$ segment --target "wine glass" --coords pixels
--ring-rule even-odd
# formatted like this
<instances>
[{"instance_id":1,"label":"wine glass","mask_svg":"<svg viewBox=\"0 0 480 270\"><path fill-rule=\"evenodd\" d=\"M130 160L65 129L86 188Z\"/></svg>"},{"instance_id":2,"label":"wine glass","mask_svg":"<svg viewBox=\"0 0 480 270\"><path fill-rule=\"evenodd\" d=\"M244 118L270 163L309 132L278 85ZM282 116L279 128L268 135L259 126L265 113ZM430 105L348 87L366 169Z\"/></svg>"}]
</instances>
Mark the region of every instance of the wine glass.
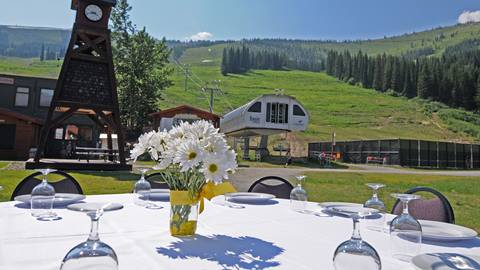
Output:
<instances>
[{"instance_id":1,"label":"wine glass","mask_svg":"<svg viewBox=\"0 0 480 270\"><path fill-rule=\"evenodd\" d=\"M122 204L112 203L79 203L68 206L67 208L74 211L85 212L91 220L91 229L88 238L85 242L79 244L70 250L63 259L60 270L83 270L88 269L111 270L118 270L118 259L114 249L99 239L99 219L105 212L119 210L123 208Z\"/></svg>"},{"instance_id":2,"label":"wine glass","mask_svg":"<svg viewBox=\"0 0 480 270\"><path fill-rule=\"evenodd\" d=\"M222 205L229 207L229 208L238 209L242 209L246 207L244 206L239 204L233 203L231 202L232 194L233 193L225 193L224 196L224 204Z\"/></svg>"},{"instance_id":3,"label":"wine glass","mask_svg":"<svg viewBox=\"0 0 480 270\"><path fill-rule=\"evenodd\" d=\"M298 175L300 176L296 176L297 182L297 186L293 189L292 190L290 194L290 198L291 206L292 210L299 212L303 212L306 210L307 196L307 192L303 189L302 185L302 181L304 181L306 177L305 175Z\"/></svg>"},{"instance_id":4,"label":"wine glass","mask_svg":"<svg viewBox=\"0 0 480 270\"><path fill-rule=\"evenodd\" d=\"M31 193L31 199L30 203L31 207L31 215L36 218L40 220L54 220L58 218L57 214L52 211L55 197L55 190L53 186L49 184L47 179L49 174L56 171L52 169L39 169L38 171L44 176L41 183L34 187Z\"/></svg>"},{"instance_id":5,"label":"wine glass","mask_svg":"<svg viewBox=\"0 0 480 270\"><path fill-rule=\"evenodd\" d=\"M381 260L379 255L372 245L362 240L360 233L359 221L360 219L377 213L376 209L366 208L358 208L358 211L347 213L353 219L353 232L351 238L338 246L334 252L333 263L335 270L351 270L352 268L370 270L381 270ZM352 267L353 264L356 267Z\"/></svg>"},{"instance_id":6,"label":"wine glass","mask_svg":"<svg viewBox=\"0 0 480 270\"><path fill-rule=\"evenodd\" d=\"M403 212L392 220L390 227L390 239L393 257L403 261L410 261L412 257L417 256L420 252L422 240L422 229L421 225L414 217L409 214L408 205L410 201L422 198L418 195L410 194L398 194L396 193L391 196L398 199L403 203Z\"/></svg>"},{"instance_id":7,"label":"wine glass","mask_svg":"<svg viewBox=\"0 0 480 270\"><path fill-rule=\"evenodd\" d=\"M373 194L371 198L365 202L364 207L371 208L375 209L379 211L376 216L371 216L372 220L372 226L368 226L367 228L375 231L387 232L386 225L386 207L383 201L379 199L378 194L378 190L386 186L380 183L367 183L366 185L373 190Z\"/></svg>"},{"instance_id":8,"label":"wine glass","mask_svg":"<svg viewBox=\"0 0 480 270\"><path fill-rule=\"evenodd\" d=\"M141 172L141 178L135 183L134 190L134 197L135 195L134 202L135 204L149 209L158 209L162 208L162 207L150 201L151 188L151 184L147 180L146 181L145 174L152 169L149 168L139 168L141 169L137 169Z\"/></svg>"}]
</instances>

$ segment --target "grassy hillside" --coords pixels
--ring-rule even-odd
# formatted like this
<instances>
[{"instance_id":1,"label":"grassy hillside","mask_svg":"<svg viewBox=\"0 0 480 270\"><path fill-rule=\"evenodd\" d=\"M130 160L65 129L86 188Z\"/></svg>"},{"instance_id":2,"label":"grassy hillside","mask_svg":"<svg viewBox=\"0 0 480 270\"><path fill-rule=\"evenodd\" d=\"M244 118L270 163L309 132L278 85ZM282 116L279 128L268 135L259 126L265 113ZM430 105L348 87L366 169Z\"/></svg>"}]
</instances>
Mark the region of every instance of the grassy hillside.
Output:
<instances>
[{"instance_id":1,"label":"grassy hillside","mask_svg":"<svg viewBox=\"0 0 480 270\"><path fill-rule=\"evenodd\" d=\"M195 80L211 81L217 79L222 81L221 85L226 93L224 96L217 96L215 103L215 113L223 114L247 102L258 95L272 93L275 88L285 89L285 94L293 95L304 104L311 114L311 122L307 132L294 135L299 141L328 140L334 130L337 134L337 139L408 138L439 140L467 141L474 140L473 136L468 135L461 131L457 133L448 128L447 120L453 120L453 118L445 115L439 116L440 112L448 109L440 106L426 110L426 106L431 103L391 96L372 90L368 90L339 81L323 73L318 73L298 71L278 71L256 70L244 75L236 75L222 76L219 69L222 44L209 47L188 49L180 60L183 64L188 64L196 76ZM165 100L161 101L159 107L166 108L180 104L191 104L208 110L208 95L200 90L200 86L190 81L188 91L184 91L184 75L178 67L174 77L175 85L165 92Z\"/></svg>"},{"instance_id":2,"label":"grassy hillside","mask_svg":"<svg viewBox=\"0 0 480 270\"><path fill-rule=\"evenodd\" d=\"M41 62L39 59L21 58L12 58L0 57L0 74L24 75L29 76L41 77L52 78L58 78L62 62L54 60L46 61Z\"/></svg>"},{"instance_id":3,"label":"grassy hillside","mask_svg":"<svg viewBox=\"0 0 480 270\"><path fill-rule=\"evenodd\" d=\"M411 33L398 36L381 39L349 42L318 42L311 45L319 48L339 50L348 50L355 52L361 50L369 54L380 54L384 53L398 55L410 51L430 47L434 50L434 55L440 55L448 47L462 42L468 39L480 38L480 23L472 23L468 24L460 24L453 26L438 28L431 30L424 31L416 33Z\"/></svg>"}]
</instances>

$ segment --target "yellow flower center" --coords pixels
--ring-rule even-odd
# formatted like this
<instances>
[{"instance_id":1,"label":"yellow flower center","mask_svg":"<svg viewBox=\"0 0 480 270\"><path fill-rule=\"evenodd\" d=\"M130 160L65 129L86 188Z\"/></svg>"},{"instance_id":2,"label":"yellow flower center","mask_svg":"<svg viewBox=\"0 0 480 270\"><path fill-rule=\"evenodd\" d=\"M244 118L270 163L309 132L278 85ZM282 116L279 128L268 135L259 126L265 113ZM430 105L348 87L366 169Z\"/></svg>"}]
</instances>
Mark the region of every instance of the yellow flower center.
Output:
<instances>
[{"instance_id":1,"label":"yellow flower center","mask_svg":"<svg viewBox=\"0 0 480 270\"><path fill-rule=\"evenodd\" d=\"M214 173L218 171L218 166L215 164L210 164L208 168L209 172Z\"/></svg>"},{"instance_id":2,"label":"yellow flower center","mask_svg":"<svg viewBox=\"0 0 480 270\"><path fill-rule=\"evenodd\" d=\"M197 153L195 152L190 152L188 156L188 159L191 160L195 159L197 157Z\"/></svg>"}]
</instances>

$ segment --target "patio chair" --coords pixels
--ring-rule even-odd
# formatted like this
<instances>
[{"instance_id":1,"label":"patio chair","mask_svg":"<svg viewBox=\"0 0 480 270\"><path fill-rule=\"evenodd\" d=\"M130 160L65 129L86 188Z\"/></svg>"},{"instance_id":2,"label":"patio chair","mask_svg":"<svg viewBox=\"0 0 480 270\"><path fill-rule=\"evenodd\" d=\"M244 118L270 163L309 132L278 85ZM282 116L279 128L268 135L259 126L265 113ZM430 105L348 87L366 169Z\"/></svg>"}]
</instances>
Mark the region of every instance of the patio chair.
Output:
<instances>
[{"instance_id":1,"label":"patio chair","mask_svg":"<svg viewBox=\"0 0 480 270\"><path fill-rule=\"evenodd\" d=\"M277 198L288 199L290 198L290 193L293 188L292 184L286 180L280 177L276 176L267 176L258 180L252 184L248 190L248 192L255 192L271 194L276 196Z\"/></svg>"},{"instance_id":2,"label":"patio chair","mask_svg":"<svg viewBox=\"0 0 480 270\"><path fill-rule=\"evenodd\" d=\"M80 185L73 177L66 173L61 171L56 171L49 174L49 184L53 186L56 193L62 193L83 194L83 191ZM11 198L12 202L16 196L31 194L31 192L35 186L42 182L42 175L39 171L28 176L21 181L17 186L12 194ZM51 182L50 179L54 179Z\"/></svg>"},{"instance_id":3,"label":"patio chair","mask_svg":"<svg viewBox=\"0 0 480 270\"><path fill-rule=\"evenodd\" d=\"M427 187L416 187L404 193L411 194L415 194L421 192L422 198L417 200L411 201L409 204L409 211L411 215L417 219L436 221L450 223L454 224L455 222L454 212L452 207L447 198L437 190ZM401 202L397 200L392 209L392 214L396 215L401 214L403 210L403 206ZM432 197L434 198L427 198Z\"/></svg>"},{"instance_id":4,"label":"patio chair","mask_svg":"<svg viewBox=\"0 0 480 270\"><path fill-rule=\"evenodd\" d=\"M162 174L157 172L158 173L153 173L146 176L146 180L149 182L150 182L152 190L153 189L169 189L169 187L167 183L163 181Z\"/></svg>"}]
</instances>

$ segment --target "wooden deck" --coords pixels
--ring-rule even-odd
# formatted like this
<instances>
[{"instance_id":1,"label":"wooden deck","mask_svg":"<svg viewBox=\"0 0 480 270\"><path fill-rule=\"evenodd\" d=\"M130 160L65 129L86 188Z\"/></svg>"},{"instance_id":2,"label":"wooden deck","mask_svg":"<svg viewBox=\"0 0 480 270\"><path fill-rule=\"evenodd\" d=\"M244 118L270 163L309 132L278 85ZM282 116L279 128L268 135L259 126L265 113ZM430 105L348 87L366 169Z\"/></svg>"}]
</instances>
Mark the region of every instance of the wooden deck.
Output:
<instances>
[{"instance_id":1,"label":"wooden deck","mask_svg":"<svg viewBox=\"0 0 480 270\"><path fill-rule=\"evenodd\" d=\"M132 171L132 164L121 164L117 162L106 161L102 160L91 160L88 162L84 160L79 161L76 159L42 159L38 162L36 162L32 159L30 159L26 162L25 169L31 169L50 168L55 169L73 171L77 170L90 171Z\"/></svg>"}]
</instances>

